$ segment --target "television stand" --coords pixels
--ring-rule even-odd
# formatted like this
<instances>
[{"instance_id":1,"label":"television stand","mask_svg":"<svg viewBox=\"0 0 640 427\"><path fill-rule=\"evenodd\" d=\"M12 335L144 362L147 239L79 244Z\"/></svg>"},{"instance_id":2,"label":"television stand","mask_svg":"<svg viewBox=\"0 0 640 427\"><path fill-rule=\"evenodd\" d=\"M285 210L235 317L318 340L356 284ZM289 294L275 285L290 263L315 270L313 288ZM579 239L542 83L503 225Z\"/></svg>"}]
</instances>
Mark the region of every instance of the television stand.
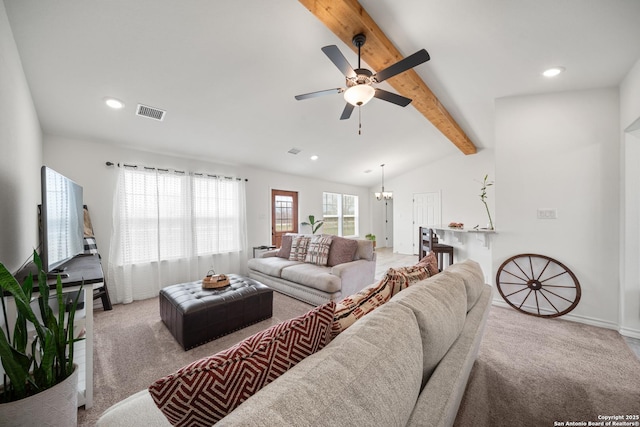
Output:
<instances>
[{"instance_id":1,"label":"television stand","mask_svg":"<svg viewBox=\"0 0 640 427\"><path fill-rule=\"evenodd\" d=\"M57 278L59 275L62 279L69 278L69 274L65 272L54 272L56 271L47 273L47 279L57 279Z\"/></svg>"}]
</instances>

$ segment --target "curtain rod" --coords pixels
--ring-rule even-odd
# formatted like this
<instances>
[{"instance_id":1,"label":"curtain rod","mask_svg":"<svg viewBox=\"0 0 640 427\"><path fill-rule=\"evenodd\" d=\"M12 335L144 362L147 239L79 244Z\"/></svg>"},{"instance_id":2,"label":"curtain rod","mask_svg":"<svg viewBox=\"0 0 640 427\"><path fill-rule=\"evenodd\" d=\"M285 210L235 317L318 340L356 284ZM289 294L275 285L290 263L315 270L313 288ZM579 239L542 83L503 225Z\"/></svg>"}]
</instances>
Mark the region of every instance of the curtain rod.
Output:
<instances>
[{"instance_id":1,"label":"curtain rod","mask_svg":"<svg viewBox=\"0 0 640 427\"><path fill-rule=\"evenodd\" d=\"M242 178L238 178L227 176L211 174L194 172L193 175L198 176L205 176L215 178L235 179L239 181L243 180ZM122 164L118 163L117 164L110 161L105 162L106 166L126 167L133 168L139 168L141 166L123 163ZM142 166L142 168L146 170L155 170L163 172L169 172L169 169L152 167ZM185 171L174 170L175 173L182 174L186 174ZM245 178L244 181L248 183L248 179Z\"/></svg>"}]
</instances>

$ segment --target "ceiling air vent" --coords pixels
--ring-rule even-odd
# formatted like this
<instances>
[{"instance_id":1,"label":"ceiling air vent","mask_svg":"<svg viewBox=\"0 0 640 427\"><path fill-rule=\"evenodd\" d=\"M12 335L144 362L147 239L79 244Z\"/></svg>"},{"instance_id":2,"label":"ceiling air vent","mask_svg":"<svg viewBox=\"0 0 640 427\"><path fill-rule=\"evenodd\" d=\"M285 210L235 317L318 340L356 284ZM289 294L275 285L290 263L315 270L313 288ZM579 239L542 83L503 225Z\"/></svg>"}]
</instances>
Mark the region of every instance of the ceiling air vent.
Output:
<instances>
[{"instance_id":1,"label":"ceiling air vent","mask_svg":"<svg viewBox=\"0 0 640 427\"><path fill-rule=\"evenodd\" d=\"M291 148L288 152L288 153L296 155L300 153L302 151L299 149L295 148Z\"/></svg>"},{"instance_id":2,"label":"ceiling air vent","mask_svg":"<svg viewBox=\"0 0 640 427\"><path fill-rule=\"evenodd\" d=\"M160 121L163 121L166 111L156 108L140 104L138 104L137 108L136 115L145 117Z\"/></svg>"}]
</instances>

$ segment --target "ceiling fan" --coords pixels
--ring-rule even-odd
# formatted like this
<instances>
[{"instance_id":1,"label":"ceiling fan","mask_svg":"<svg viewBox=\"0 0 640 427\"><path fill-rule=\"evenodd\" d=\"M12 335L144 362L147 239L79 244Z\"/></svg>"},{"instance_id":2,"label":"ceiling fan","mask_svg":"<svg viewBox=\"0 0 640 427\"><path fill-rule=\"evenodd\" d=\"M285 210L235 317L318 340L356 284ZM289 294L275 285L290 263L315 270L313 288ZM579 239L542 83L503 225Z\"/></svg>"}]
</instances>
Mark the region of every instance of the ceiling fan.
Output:
<instances>
[{"instance_id":1,"label":"ceiling fan","mask_svg":"<svg viewBox=\"0 0 640 427\"><path fill-rule=\"evenodd\" d=\"M349 119L355 107L364 105L374 97L404 107L411 103L411 99L373 86L373 84L381 82L429 60L430 57L425 48L399 61L379 72L374 74L368 69L361 68L361 47L365 44L366 38L364 34L358 34L353 37L352 42L358 49L358 68L353 69L336 45L325 46L321 49L334 64L346 77L346 88L338 88L319 91L295 96L296 100L302 100L335 93L344 93L344 97L347 102L339 120Z\"/></svg>"}]
</instances>

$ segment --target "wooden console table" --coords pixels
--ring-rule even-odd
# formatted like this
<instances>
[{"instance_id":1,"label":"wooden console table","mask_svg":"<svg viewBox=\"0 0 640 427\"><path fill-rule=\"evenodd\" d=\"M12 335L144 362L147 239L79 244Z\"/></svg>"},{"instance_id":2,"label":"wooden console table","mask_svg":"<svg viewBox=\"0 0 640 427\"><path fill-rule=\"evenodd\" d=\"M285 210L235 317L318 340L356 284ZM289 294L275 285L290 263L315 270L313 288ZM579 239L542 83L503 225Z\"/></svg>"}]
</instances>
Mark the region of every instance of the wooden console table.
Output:
<instances>
[{"instance_id":1,"label":"wooden console table","mask_svg":"<svg viewBox=\"0 0 640 427\"><path fill-rule=\"evenodd\" d=\"M64 265L64 273L69 277L62 277L63 293L77 292L82 287L84 296L79 302L84 302L84 306L76 311L74 329L78 331L85 329L85 339L74 344L74 362L79 366L78 385L78 407L83 406L87 409L91 408L93 403L93 289L104 287L104 277L100 259L95 253L91 255L80 255L74 258ZM35 275L36 267L30 263L16 274L16 278L22 282L28 277L29 273ZM8 304L7 311L9 324L13 327L17 315L14 304ZM32 307L34 311L39 313L37 298L39 294L34 288ZM47 282L52 290L56 288L56 279L49 279ZM56 296L53 293L50 297L50 304L57 309L55 300Z\"/></svg>"}]
</instances>

